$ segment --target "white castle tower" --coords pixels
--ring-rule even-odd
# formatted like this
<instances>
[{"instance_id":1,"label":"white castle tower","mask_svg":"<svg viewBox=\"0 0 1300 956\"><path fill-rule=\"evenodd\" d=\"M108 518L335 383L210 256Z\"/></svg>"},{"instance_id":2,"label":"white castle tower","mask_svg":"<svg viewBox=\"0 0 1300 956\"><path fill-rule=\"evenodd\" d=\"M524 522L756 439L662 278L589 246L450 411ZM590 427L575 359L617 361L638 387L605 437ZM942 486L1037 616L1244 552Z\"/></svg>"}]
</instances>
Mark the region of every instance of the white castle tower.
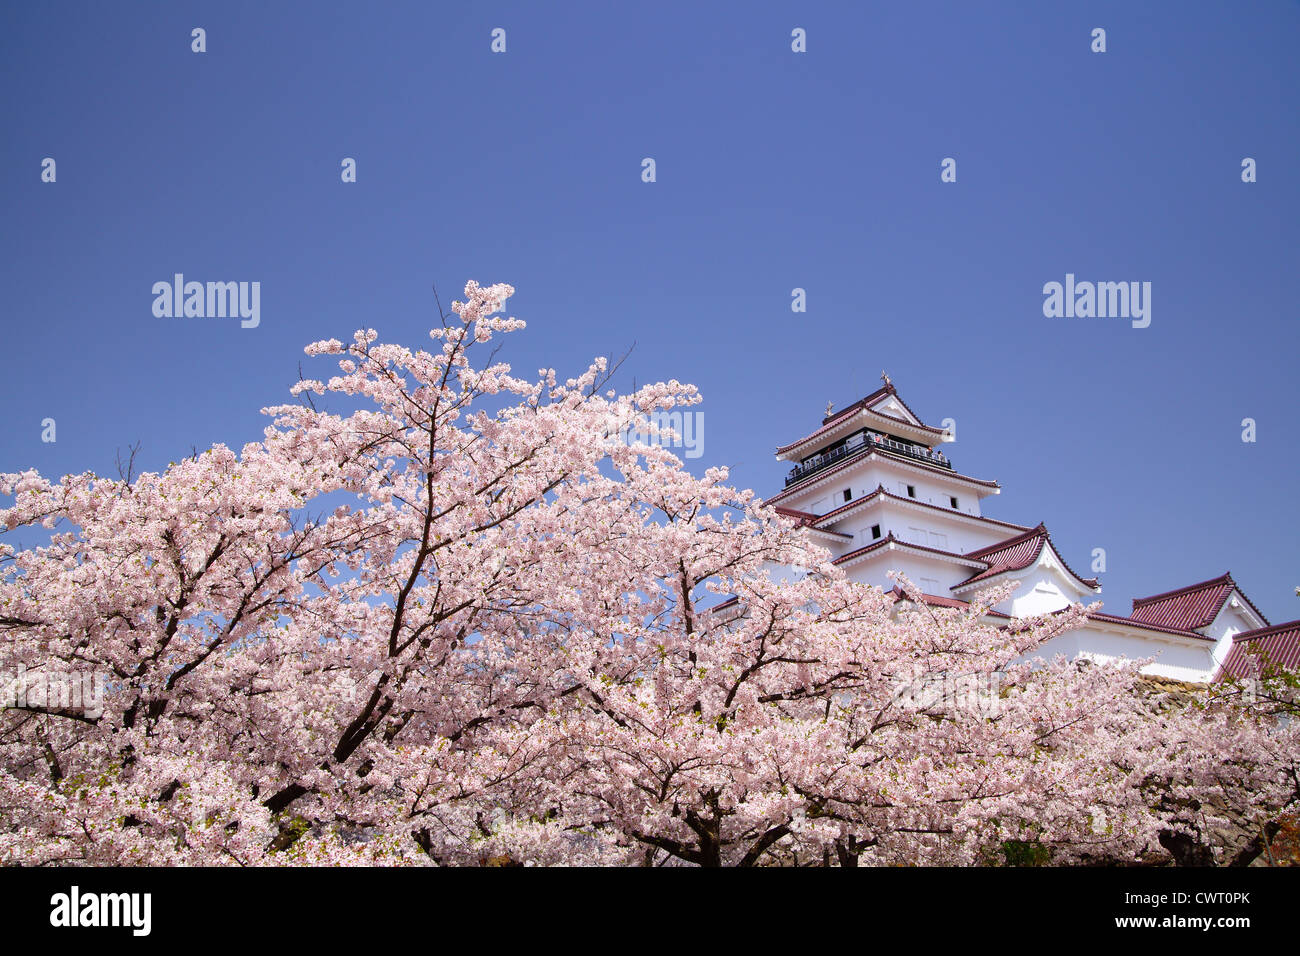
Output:
<instances>
[{"instance_id":1,"label":"white castle tower","mask_svg":"<svg viewBox=\"0 0 1300 956\"><path fill-rule=\"evenodd\" d=\"M1092 603L1102 591L1097 579L1083 577L1062 558L1043 523L1030 527L982 516L981 502L1002 490L996 481L961 474L940 448L952 438L946 431L924 423L905 403L886 374L883 387L842 410L828 411L817 430L777 449L777 459L793 463L783 489L766 501L780 513L806 527L814 539L825 545L850 578L891 590L902 599L887 572L900 571L924 593L926 603L960 607L982 588L1012 580L1020 584L1012 596L994 608L990 618L1003 620L1060 610L1073 603ZM1131 616L1091 613L1085 627L1057 637L1043 649L1048 654L1086 655L1098 660L1155 658L1144 670L1155 676L1202 683L1222 674L1225 662L1242 660L1241 650L1264 631L1300 634L1288 624L1273 628L1228 575L1134 602Z\"/></svg>"}]
</instances>

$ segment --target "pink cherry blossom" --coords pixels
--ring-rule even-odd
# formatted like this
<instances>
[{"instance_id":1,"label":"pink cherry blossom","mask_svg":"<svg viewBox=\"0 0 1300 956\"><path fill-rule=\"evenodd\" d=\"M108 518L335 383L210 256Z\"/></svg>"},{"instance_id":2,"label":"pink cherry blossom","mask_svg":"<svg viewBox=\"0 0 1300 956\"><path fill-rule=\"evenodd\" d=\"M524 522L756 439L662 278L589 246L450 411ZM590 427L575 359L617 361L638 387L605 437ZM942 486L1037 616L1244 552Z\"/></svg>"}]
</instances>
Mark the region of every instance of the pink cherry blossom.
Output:
<instances>
[{"instance_id":1,"label":"pink cherry blossom","mask_svg":"<svg viewBox=\"0 0 1300 956\"><path fill-rule=\"evenodd\" d=\"M1009 841L1043 847L1057 861L1170 859L1192 846L1226 863L1214 835L1225 820L1265 829L1298 800L1294 692L1284 684L1248 701L1230 687L1175 697L1140 680L1136 667L1035 659L1036 647L1077 622L1083 609L1003 627L985 614L1001 593L961 610L902 601L845 579L822 548L715 467L697 478L662 444L610 442L610 424L699 402L695 388L672 381L614 394L604 360L563 380L553 369L525 378L485 353L524 323L494 314L513 288L470 284L423 351L380 343L373 329L308 345L307 355L337 364L337 373L297 384L298 403L265 409L272 424L238 452L219 445L158 472L114 480L87 473L52 482L32 471L0 475L3 532L49 527L48 543L19 550L0 539L0 674L62 671L104 675L103 706L94 714L49 700L0 713L0 860L33 864L697 864L701 865L994 863Z\"/></svg>"}]
</instances>

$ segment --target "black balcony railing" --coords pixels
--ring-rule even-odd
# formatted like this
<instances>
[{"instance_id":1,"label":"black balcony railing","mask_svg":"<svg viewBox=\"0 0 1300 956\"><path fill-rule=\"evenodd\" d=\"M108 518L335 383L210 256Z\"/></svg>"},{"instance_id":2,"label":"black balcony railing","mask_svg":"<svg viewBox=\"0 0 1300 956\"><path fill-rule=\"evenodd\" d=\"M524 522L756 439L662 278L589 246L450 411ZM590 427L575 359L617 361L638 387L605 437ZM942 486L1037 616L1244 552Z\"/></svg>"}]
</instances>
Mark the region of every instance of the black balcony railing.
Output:
<instances>
[{"instance_id":1,"label":"black balcony railing","mask_svg":"<svg viewBox=\"0 0 1300 956\"><path fill-rule=\"evenodd\" d=\"M952 464L942 453L873 433L868 433L862 437L814 457L791 469L785 481L787 487L819 471L865 451L869 448L913 459L934 466L952 470Z\"/></svg>"}]
</instances>

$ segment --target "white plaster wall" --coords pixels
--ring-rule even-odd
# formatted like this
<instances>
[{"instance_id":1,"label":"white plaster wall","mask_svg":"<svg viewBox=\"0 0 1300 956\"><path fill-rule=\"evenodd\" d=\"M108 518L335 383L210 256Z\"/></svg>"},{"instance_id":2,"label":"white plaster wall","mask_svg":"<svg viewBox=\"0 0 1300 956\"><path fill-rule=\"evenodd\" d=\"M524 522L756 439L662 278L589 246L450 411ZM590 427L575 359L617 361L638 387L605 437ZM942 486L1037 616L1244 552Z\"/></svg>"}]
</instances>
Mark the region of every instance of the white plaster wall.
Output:
<instances>
[{"instance_id":1,"label":"white plaster wall","mask_svg":"<svg viewBox=\"0 0 1300 956\"><path fill-rule=\"evenodd\" d=\"M898 503L886 501L880 504L873 503L862 510L851 514L831 525L833 531L854 534L853 544L846 551L872 543L870 528L875 524L880 524L882 537L893 531L896 537L911 542L960 554L971 552L1014 536L1018 533L1012 529L972 525L959 518L942 513L908 508ZM925 535L917 535L910 529L919 529Z\"/></svg>"},{"instance_id":2,"label":"white plaster wall","mask_svg":"<svg viewBox=\"0 0 1300 956\"><path fill-rule=\"evenodd\" d=\"M1231 607L1232 596L1209 627L1204 629L1204 633L1215 641L1213 653L1216 663L1222 663L1231 647L1233 636L1252 628L1253 624L1242 612Z\"/></svg>"},{"instance_id":3,"label":"white plaster wall","mask_svg":"<svg viewBox=\"0 0 1300 956\"><path fill-rule=\"evenodd\" d=\"M996 609L1017 617L1024 617L1057 611L1080 599L1079 595L1063 583L1058 572L1044 568L1040 565L1033 568L1023 576L1018 578L1020 585L1008 599L997 605ZM963 593L963 597L970 598L970 594Z\"/></svg>"},{"instance_id":4,"label":"white plaster wall","mask_svg":"<svg viewBox=\"0 0 1300 956\"><path fill-rule=\"evenodd\" d=\"M1101 663L1123 659L1132 661L1153 658L1153 662L1141 668L1144 674L1191 682L1205 682L1212 677L1215 665L1210 653L1211 643L1166 642L1150 638L1104 629L1090 621L1087 626L1058 636L1028 656L1049 659L1059 652L1071 658L1084 655Z\"/></svg>"},{"instance_id":5,"label":"white plaster wall","mask_svg":"<svg viewBox=\"0 0 1300 956\"><path fill-rule=\"evenodd\" d=\"M946 597L951 596L950 588L974 572L938 559L933 560L895 550L886 555L847 568L846 573L850 579L876 585L887 590L896 585L887 575L888 570L897 570L906 575L913 584L923 588L926 592ZM933 581L934 585L922 585L923 579Z\"/></svg>"}]
</instances>

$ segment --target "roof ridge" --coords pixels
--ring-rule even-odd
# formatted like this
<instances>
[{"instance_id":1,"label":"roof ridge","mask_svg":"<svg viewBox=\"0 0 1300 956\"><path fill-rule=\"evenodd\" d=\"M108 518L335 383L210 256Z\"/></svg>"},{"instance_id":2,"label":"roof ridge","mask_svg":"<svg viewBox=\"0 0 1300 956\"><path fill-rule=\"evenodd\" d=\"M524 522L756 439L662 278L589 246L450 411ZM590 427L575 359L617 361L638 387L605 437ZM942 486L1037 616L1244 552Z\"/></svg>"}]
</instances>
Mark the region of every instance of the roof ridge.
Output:
<instances>
[{"instance_id":1,"label":"roof ridge","mask_svg":"<svg viewBox=\"0 0 1300 956\"><path fill-rule=\"evenodd\" d=\"M1091 619L1096 618L1142 629L1154 630L1186 636L1193 636L1207 640L1211 639L1196 630L1142 621L1130 617L1113 614L1106 612L1090 612L1086 615Z\"/></svg>"},{"instance_id":2,"label":"roof ridge","mask_svg":"<svg viewBox=\"0 0 1300 956\"><path fill-rule=\"evenodd\" d=\"M880 388L866 396L823 418L823 426L848 413L864 407L869 403L888 394L893 394L897 397L896 390L891 383Z\"/></svg>"},{"instance_id":3,"label":"roof ridge","mask_svg":"<svg viewBox=\"0 0 1300 956\"><path fill-rule=\"evenodd\" d=\"M892 395L916 422L910 422L905 419L879 412L872 412L881 417L936 436L944 436L948 434L945 429L928 425L906 404L893 385L889 384L823 418L820 426L812 432L790 443L777 446L776 452L778 456L810 441L843 421L847 421L854 413L869 410L869 406L887 395Z\"/></svg>"},{"instance_id":4,"label":"roof ridge","mask_svg":"<svg viewBox=\"0 0 1300 956\"><path fill-rule=\"evenodd\" d=\"M916 549L963 561L988 564L982 558L914 543L898 537L891 530L881 538L831 560L835 564L861 556L866 552L880 547L885 544L892 543L901 547Z\"/></svg>"},{"instance_id":5,"label":"roof ridge","mask_svg":"<svg viewBox=\"0 0 1300 956\"><path fill-rule=\"evenodd\" d=\"M1229 571L1220 576L1147 597L1133 599L1131 615L1146 614L1158 617L1171 615L1187 615L1196 607L1200 607L1197 627L1206 627L1222 613L1234 594L1240 599L1240 605L1261 622L1263 627L1271 626L1268 619L1244 592Z\"/></svg>"},{"instance_id":6,"label":"roof ridge","mask_svg":"<svg viewBox=\"0 0 1300 956\"><path fill-rule=\"evenodd\" d=\"M820 516L798 509L789 508L778 504L770 506L779 513L788 516L798 516L801 518L808 518L820 520Z\"/></svg>"},{"instance_id":7,"label":"roof ridge","mask_svg":"<svg viewBox=\"0 0 1300 956\"><path fill-rule=\"evenodd\" d=\"M1097 588L1099 583L1097 578L1084 578L1073 569L1052 543L1050 533L1042 521L1037 526L1023 533L968 554L990 564L990 568L976 574L953 586L953 590L975 583L980 579L988 580L1013 571L1018 571L1028 567L1038 560L1042 554L1044 547L1051 545L1054 554L1070 577L1092 589ZM1039 543L1021 563L994 570L995 561L991 560L992 556L1004 551L1008 551L1026 544L1036 538Z\"/></svg>"},{"instance_id":8,"label":"roof ridge","mask_svg":"<svg viewBox=\"0 0 1300 956\"><path fill-rule=\"evenodd\" d=\"M1146 597L1132 599L1133 609L1158 601L1180 596L1184 594L1206 589L1212 586L1218 586L1229 584L1236 588L1237 586L1229 571L1218 577Z\"/></svg>"},{"instance_id":9,"label":"roof ridge","mask_svg":"<svg viewBox=\"0 0 1300 956\"><path fill-rule=\"evenodd\" d=\"M878 496L891 499L904 504L914 505L941 513L979 522L986 522L1008 528L1015 529L1018 534L1034 530L1017 524L981 515L974 515L960 510L950 509L914 498L905 497L891 492L881 482L877 488L861 496L839 506L818 517L818 525L833 517L872 500Z\"/></svg>"},{"instance_id":10,"label":"roof ridge","mask_svg":"<svg viewBox=\"0 0 1300 956\"><path fill-rule=\"evenodd\" d=\"M926 425L923 419L910 408L902 397L897 392L896 388L890 383L887 387L897 400L902 407L922 426L942 433L944 429L933 429L933 426Z\"/></svg>"},{"instance_id":11,"label":"roof ridge","mask_svg":"<svg viewBox=\"0 0 1300 956\"><path fill-rule=\"evenodd\" d=\"M1242 632L1233 636L1233 642L1253 640L1257 638L1270 636L1292 630L1300 630L1300 619L1284 622L1278 624L1270 625Z\"/></svg>"},{"instance_id":12,"label":"roof ridge","mask_svg":"<svg viewBox=\"0 0 1300 956\"><path fill-rule=\"evenodd\" d=\"M819 524L829 518L841 512L845 511L868 501L882 493L889 494L884 489L882 484L874 490L839 506L817 517L817 521Z\"/></svg>"},{"instance_id":13,"label":"roof ridge","mask_svg":"<svg viewBox=\"0 0 1300 956\"><path fill-rule=\"evenodd\" d=\"M1045 540L1052 546L1053 552L1068 572L1079 581L1087 584L1094 589L1098 587L1100 583L1098 578L1094 577L1090 578L1084 578L1071 567L1052 541L1050 534L1044 526L1043 529Z\"/></svg>"},{"instance_id":14,"label":"roof ridge","mask_svg":"<svg viewBox=\"0 0 1300 956\"><path fill-rule=\"evenodd\" d=\"M1044 524L1040 521L1038 525L1025 531L975 551L969 552L969 554L981 557L998 551L1007 549L1023 542L1032 537L1051 537Z\"/></svg>"}]
</instances>

